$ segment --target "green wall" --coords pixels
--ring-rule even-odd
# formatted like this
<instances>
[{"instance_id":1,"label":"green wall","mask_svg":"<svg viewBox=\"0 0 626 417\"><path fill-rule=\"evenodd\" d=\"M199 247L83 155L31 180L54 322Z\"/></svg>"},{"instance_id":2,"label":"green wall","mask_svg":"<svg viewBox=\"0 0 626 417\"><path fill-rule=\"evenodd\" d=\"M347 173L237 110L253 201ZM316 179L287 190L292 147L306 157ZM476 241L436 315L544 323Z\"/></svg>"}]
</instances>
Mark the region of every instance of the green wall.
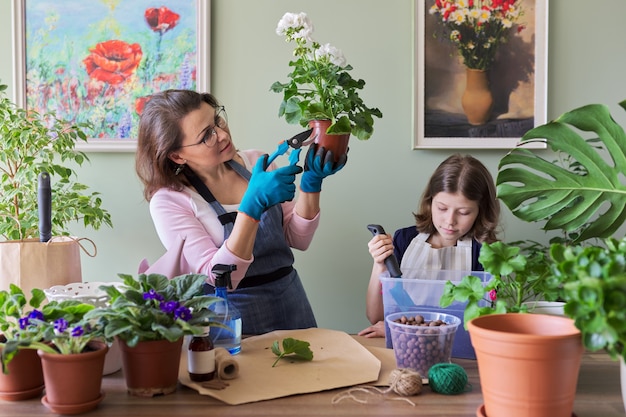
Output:
<instances>
[{"instance_id":1,"label":"green wall","mask_svg":"<svg viewBox=\"0 0 626 417\"><path fill-rule=\"evenodd\" d=\"M355 69L352 74L367 81L364 96L366 103L381 109L385 118L376 121L374 136L368 142L351 141L348 165L340 174L325 181L322 196L322 222L310 250L296 253L296 264L311 300L320 326L354 333L367 326L363 305L372 262L366 247L371 235L365 225L379 222L389 231L411 224L413 212L426 181L437 164L455 150L413 150L413 0L212 0L211 15L211 90L227 106L233 139L239 148L258 148L271 152L279 141L299 130L276 116L279 97L268 89L274 81L285 79L291 47L275 34L276 24L284 12L307 12L314 23L316 40L331 43L341 49ZM572 108L592 102L602 102L612 107L618 123L624 119L617 103L625 98L626 28L622 20L626 13L626 3L622 0L598 0L592 4L585 0L552 0L549 7L548 120ZM102 193L104 204L113 216L114 228L96 231L73 228L75 236L92 238L98 248L97 257L82 256L83 280L117 280L117 273L135 273L139 262L144 257L153 262L164 251L155 232L134 171L134 153L89 153L91 163L79 170L81 182ZM0 6L0 58L0 80L12 88L12 33L11 2L1 1ZM517 220L504 208L502 237L506 240L529 238L544 241L548 238L538 225L529 226ZM480 158L495 175L503 150L460 150Z\"/></svg>"}]
</instances>

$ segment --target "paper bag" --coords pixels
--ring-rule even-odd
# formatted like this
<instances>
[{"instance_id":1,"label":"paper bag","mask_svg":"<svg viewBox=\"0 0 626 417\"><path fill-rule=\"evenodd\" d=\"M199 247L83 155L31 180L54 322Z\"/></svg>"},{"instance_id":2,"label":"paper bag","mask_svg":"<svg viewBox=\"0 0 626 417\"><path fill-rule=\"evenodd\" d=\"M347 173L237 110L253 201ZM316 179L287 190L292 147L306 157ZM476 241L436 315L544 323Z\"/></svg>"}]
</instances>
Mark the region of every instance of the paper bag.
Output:
<instances>
[{"instance_id":1,"label":"paper bag","mask_svg":"<svg viewBox=\"0 0 626 417\"><path fill-rule=\"evenodd\" d=\"M37 239L28 239L16 241L6 241L0 242L0 290L9 290L10 284L14 284L21 288L27 296L33 288L46 289L55 285L63 285L82 281L82 276L80 254L81 244L77 238L63 236L61 237L54 237L44 244Z\"/></svg>"}]
</instances>

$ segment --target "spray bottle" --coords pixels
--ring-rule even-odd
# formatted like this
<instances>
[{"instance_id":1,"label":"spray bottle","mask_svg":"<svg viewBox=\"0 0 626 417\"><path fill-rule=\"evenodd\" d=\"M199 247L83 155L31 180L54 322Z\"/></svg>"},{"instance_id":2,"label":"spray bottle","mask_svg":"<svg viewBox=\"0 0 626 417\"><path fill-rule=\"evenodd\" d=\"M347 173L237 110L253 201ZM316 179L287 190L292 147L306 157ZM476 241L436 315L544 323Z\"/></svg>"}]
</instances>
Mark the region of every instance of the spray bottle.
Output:
<instances>
[{"instance_id":1,"label":"spray bottle","mask_svg":"<svg viewBox=\"0 0 626 417\"><path fill-rule=\"evenodd\" d=\"M212 340L215 347L222 347L228 350L231 355L239 354L241 347L242 323L240 311L228 300L228 288L232 289L231 276L231 272L236 270L236 265L231 265L217 264L211 269L215 277L215 296L222 298L224 300L215 303L212 307L217 316L216 320L228 328L216 327L212 327L210 334Z\"/></svg>"}]
</instances>

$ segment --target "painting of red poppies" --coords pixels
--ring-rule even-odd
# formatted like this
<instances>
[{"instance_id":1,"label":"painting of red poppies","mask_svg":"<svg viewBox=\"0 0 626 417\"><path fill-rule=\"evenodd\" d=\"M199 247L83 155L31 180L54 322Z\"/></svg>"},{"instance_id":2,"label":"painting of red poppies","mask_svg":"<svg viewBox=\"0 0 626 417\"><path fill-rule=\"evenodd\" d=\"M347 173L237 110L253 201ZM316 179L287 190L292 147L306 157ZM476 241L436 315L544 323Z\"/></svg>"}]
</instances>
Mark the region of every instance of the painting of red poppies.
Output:
<instances>
[{"instance_id":1,"label":"painting of red poppies","mask_svg":"<svg viewBox=\"0 0 626 417\"><path fill-rule=\"evenodd\" d=\"M41 113L53 112L61 119L90 124L92 128L88 144L83 146L88 150L117 150L134 149L139 117L146 101L151 93L173 88L200 90L208 89L207 63L201 58L207 56L208 0L63 0L21 0L18 12L22 24L23 62L23 106Z\"/></svg>"}]
</instances>

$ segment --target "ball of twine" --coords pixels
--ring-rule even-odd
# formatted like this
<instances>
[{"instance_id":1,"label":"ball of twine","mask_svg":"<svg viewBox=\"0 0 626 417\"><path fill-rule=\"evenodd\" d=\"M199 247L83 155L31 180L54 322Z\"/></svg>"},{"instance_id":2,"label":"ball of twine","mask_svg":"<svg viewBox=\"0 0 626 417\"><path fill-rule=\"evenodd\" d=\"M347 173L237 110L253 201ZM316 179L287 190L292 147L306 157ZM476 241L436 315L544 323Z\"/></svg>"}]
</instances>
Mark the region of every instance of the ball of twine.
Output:
<instances>
[{"instance_id":1,"label":"ball of twine","mask_svg":"<svg viewBox=\"0 0 626 417\"><path fill-rule=\"evenodd\" d=\"M391 389L396 393L403 396L412 396L421 393L422 389L422 377L418 372L408 369L394 369L390 374L389 381Z\"/></svg>"},{"instance_id":2,"label":"ball of twine","mask_svg":"<svg viewBox=\"0 0 626 417\"><path fill-rule=\"evenodd\" d=\"M468 384L468 377L464 369L459 365L451 363L440 363L432 366L429 370L428 374L430 387L435 392L448 395L454 395L459 394L465 391Z\"/></svg>"}]
</instances>

